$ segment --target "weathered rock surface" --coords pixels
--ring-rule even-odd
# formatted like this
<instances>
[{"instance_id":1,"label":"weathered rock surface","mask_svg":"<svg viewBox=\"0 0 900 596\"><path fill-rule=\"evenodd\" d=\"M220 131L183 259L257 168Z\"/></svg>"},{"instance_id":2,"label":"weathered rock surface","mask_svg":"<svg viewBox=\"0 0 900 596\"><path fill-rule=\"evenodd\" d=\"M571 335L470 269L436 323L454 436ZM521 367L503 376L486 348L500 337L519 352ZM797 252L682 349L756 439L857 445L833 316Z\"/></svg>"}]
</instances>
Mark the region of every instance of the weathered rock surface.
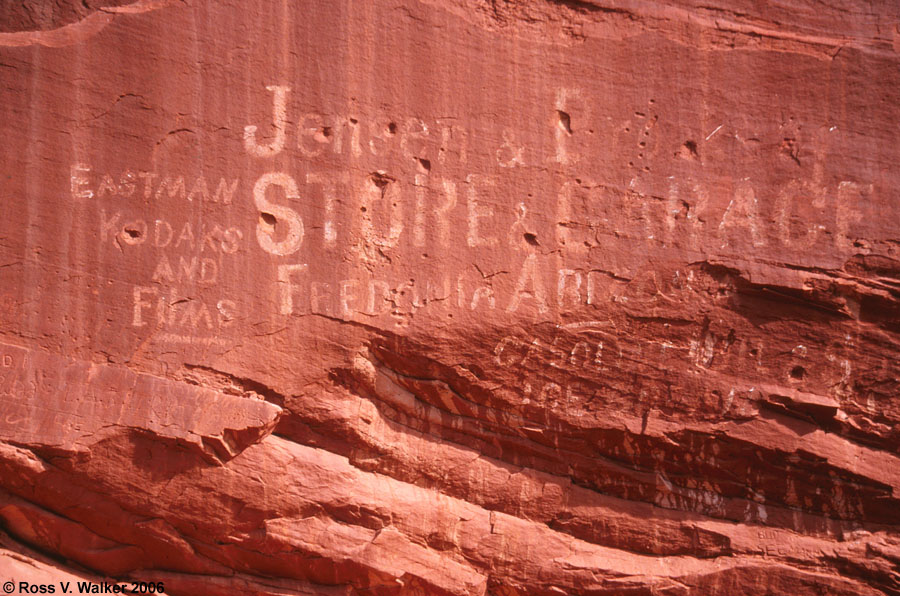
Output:
<instances>
[{"instance_id":1,"label":"weathered rock surface","mask_svg":"<svg viewBox=\"0 0 900 596\"><path fill-rule=\"evenodd\" d=\"M14 594L67 582L162 582L168 594L796 594L900 594L900 142L900 7L893 2L649 2L600 0L140 1L28 2L0 6L0 484L0 582L13 581Z\"/></svg>"}]
</instances>

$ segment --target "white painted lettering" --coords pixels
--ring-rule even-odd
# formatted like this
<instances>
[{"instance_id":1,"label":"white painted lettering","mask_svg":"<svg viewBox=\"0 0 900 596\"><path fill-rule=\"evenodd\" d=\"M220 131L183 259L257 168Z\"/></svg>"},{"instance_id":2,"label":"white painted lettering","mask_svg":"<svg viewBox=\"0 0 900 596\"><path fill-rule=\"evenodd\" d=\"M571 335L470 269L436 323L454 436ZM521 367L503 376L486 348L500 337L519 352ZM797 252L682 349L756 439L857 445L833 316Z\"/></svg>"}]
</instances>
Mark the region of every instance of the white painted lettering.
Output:
<instances>
[{"instance_id":1,"label":"white painted lettering","mask_svg":"<svg viewBox=\"0 0 900 596\"><path fill-rule=\"evenodd\" d=\"M729 245L727 235L730 230L743 227L749 230L753 246L761 246L765 243L764 238L760 233L758 226L759 217L758 208L758 202L753 189L746 179L740 182L734 192L734 197L730 202L723 215L718 230L719 236L722 240L722 247Z\"/></svg>"},{"instance_id":2,"label":"white painted lettering","mask_svg":"<svg viewBox=\"0 0 900 596\"><path fill-rule=\"evenodd\" d=\"M312 113L308 113L301 116L297 128L298 134L297 145L302 155L308 158L318 157L321 153L324 145L330 142L331 128L326 126L323 119L320 115Z\"/></svg>"},{"instance_id":3,"label":"white painted lettering","mask_svg":"<svg viewBox=\"0 0 900 596\"><path fill-rule=\"evenodd\" d=\"M107 194L112 195L116 195L118 192L118 188L115 182L109 174L104 174L97 192L97 197L100 198Z\"/></svg>"},{"instance_id":4,"label":"white painted lettering","mask_svg":"<svg viewBox=\"0 0 900 596\"><path fill-rule=\"evenodd\" d=\"M156 176L156 173L145 172L139 172L138 176L144 183L144 198L148 200L151 196L152 188L153 181Z\"/></svg>"},{"instance_id":5,"label":"white painted lettering","mask_svg":"<svg viewBox=\"0 0 900 596\"><path fill-rule=\"evenodd\" d=\"M160 248L168 246L172 239L174 234L172 226L167 221L158 219L154 223L154 239L153 243L155 247Z\"/></svg>"},{"instance_id":6,"label":"white painted lettering","mask_svg":"<svg viewBox=\"0 0 900 596\"><path fill-rule=\"evenodd\" d=\"M539 313L545 313L547 310L546 297L543 281L538 268L536 255L532 253L526 257L521 270L512 299L507 309L507 312L516 312L524 298L530 298L534 300ZM525 288L530 285L530 289Z\"/></svg>"},{"instance_id":7,"label":"white painted lettering","mask_svg":"<svg viewBox=\"0 0 900 596\"><path fill-rule=\"evenodd\" d=\"M273 157L281 152L285 144L286 112L286 97L291 88L283 86L266 86L267 90L273 93L273 127L275 131L275 138L268 145L260 145L256 138L257 126L249 125L244 127L244 147L248 154L258 157L265 158Z\"/></svg>"},{"instance_id":8,"label":"white painted lettering","mask_svg":"<svg viewBox=\"0 0 900 596\"><path fill-rule=\"evenodd\" d=\"M333 247L336 243L337 237L334 219L336 196L336 185L332 176L328 176L318 173L308 173L306 177L307 183L321 184L323 189L324 209L323 236L323 242L326 247Z\"/></svg>"},{"instance_id":9,"label":"white painted lettering","mask_svg":"<svg viewBox=\"0 0 900 596\"><path fill-rule=\"evenodd\" d=\"M87 175L91 172L90 166L83 164L73 164L70 169L70 188L72 197L76 199L89 199L94 196L94 192L88 186L90 181Z\"/></svg>"},{"instance_id":10,"label":"white painted lettering","mask_svg":"<svg viewBox=\"0 0 900 596\"><path fill-rule=\"evenodd\" d=\"M356 289L357 291L358 284L357 280L351 280L340 281L339 288L341 315L345 318L349 318L355 311L355 304L357 300Z\"/></svg>"},{"instance_id":11,"label":"white painted lettering","mask_svg":"<svg viewBox=\"0 0 900 596\"><path fill-rule=\"evenodd\" d=\"M294 303L293 299L295 286L292 280L293 275L306 271L308 264L290 264L278 266L277 277L280 296L280 311L282 315L289 315L293 314L294 308Z\"/></svg>"},{"instance_id":12,"label":"white painted lettering","mask_svg":"<svg viewBox=\"0 0 900 596\"><path fill-rule=\"evenodd\" d=\"M156 295L157 291L155 288L138 286L133 289L133 311L132 326L139 327L143 326L147 323L143 319L143 308L151 306L151 303L144 300L144 294Z\"/></svg>"},{"instance_id":13,"label":"white painted lettering","mask_svg":"<svg viewBox=\"0 0 900 596\"><path fill-rule=\"evenodd\" d=\"M101 228L100 226L101 243L105 243L109 237L110 238L115 239L118 234L118 222L121 214L117 212L111 219L107 218L106 211L101 208L100 218Z\"/></svg>"},{"instance_id":14,"label":"white painted lettering","mask_svg":"<svg viewBox=\"0 0 900 596\"><path fill-rule=\"evenodd\" d=\"M404 227L402 203L400 188L396 180L387 176L381 171L367 177L364 186L364 190L360 195L361 203L361 224L363 235L366 241L376 246L391 248L396 246ZM376 231L374 207L375 203L381 204L382 208L388 211L388 230L386 234Z\"/></svg>"},{"instance_id":15,"label":"white painted lettering","mask_svg":"<svg viewBox=\"0 0 900 596\"><path fill-rule=\"evenodd\" d=\"M298 251L303 241L304 229L303 221L297 212L290 208L269 202L266 197L266 191L269 186L277 186L282 188L287 199L296 200L300 199L297 185L293 178L283 173L276 172L265 174L259 178L254 186L253 193L255 204L262 214L256 229L257 240L261 248L268 253L278 256L288 256ZM279 220L286 222L288 229L284 239L275 242L276 226Z\"/></svg>"},{"instance_id":16,"label":"white painted lettering","mask_svg":"<svg viewBox=\"0 0 900 596\"><path fill-rule=\"evenodd\" d=\"M578 306L581 302L581 296L582 276L580 272L568 269L561 269L558 274L557 293L557 303L561 309L565 306L565 300L566 296L570 297L572 306ZM569 279L573 280L573 284L566 284Z\"/></svg>"},{"instance_id":17,"label":"white painted lettering","mask_svg":"<svg viewBox=\"0 0 900 596\"><path fill-rule=\"evenodd\" d=\"M482 237L480 232L481 228L480 220L491 218L494 214L493 209L482 205L478 202L478 193L475 186L480 176L469 175L466 179L468 185L467 192L468 224L467 242L469 247L488 246L494 245L497 241L497 237ZM494 181L488 177L483 179L487 186L494 187Z\"/></svg>"},{"instance_id":18,"label":"white painted lettering","mask_svg":"<svg viewBox=\"0 0 900 596\"><path fill-rule=\"evenodd\" d=\"M183 200L186 195L186 191L183 176L180 176L174 179L167 177L162 180L155 194L155 198L159 199L162 195L165 189L170 199L178 197L180 195Z\"/></svg>"}]
</instances>

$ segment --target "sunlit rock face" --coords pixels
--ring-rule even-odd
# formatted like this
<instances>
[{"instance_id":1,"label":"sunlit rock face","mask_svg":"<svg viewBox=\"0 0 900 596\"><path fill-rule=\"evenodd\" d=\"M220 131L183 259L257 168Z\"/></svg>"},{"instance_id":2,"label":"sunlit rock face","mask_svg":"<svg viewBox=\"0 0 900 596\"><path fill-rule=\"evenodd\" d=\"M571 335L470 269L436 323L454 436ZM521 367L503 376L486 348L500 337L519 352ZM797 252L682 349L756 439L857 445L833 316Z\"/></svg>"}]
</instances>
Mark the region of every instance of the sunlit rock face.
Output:
<instances>
[{"instance_id":1,"label":"sunlit rock face","mask_svg":"<svg viewBox=\"0 0 900 596\"><path fill-rule=\"evenodd\" d=\"M543 0L399 0L28 2L0 6L0 579L18 595L117 585L178 595L227 595L900 594L900 198L900 8L894 2Z\"/></svg>"}]
</instances>

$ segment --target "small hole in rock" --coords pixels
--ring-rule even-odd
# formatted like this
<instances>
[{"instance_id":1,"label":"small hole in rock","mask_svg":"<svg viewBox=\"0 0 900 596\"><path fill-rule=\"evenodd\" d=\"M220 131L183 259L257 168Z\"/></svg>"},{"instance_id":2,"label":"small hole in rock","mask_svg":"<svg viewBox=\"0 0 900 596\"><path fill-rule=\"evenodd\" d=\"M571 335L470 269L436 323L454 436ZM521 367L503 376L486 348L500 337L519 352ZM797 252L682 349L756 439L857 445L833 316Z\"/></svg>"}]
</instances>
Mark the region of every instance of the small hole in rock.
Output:
<instances>
[{"instance_id":1,"label":"small hole in rock","mask_svg":"<svg viewBox=\"0 0 900 596\"><path fill-rule=\"evenodd\" d=\"M524 236L525 241L529 244L535 246L539 246L539 243L536 235L532 233L525 233Z\"/></svg>"},{"instance_id":2,"label":"small hole in rock","mask_svg":"<svg viewBox=\"0 0 900 596\"><path fill-rule=\"evenodd\" d=\"M139 231L135 229L127 228L123 231L131 238L139 238L141 235L140 231Z\"/></svg>"},{"instance_id":3,"label":"small hole in rock","mask_svg":"<svg viewBox=\"0 0 900 596\"><path fill-rule=\"evenodd\" d=\"M421 169L426 172L430 172L431 167L431 163L430 160L422 158L417 158L417 161Z\"/></svg>"},{"instance_id":4,"label":"small hole in rock","mask_svg":"<svg viewBox=\"0 0 900 596\"><path fill-rule=\"evenodd\" d=\"M560 126L569 134L572 134L571 122L571 118L569 114L563 111L558 110L557 112Z\"/></svg>"},{"instance_id":5,"label":"small hole in rock","mask_svg":"<svg viewBox=\"0 0 900 596\"><path fill-rule=\"evenodd\" d=\"M377 171L370 174L368 178L369 182L377 188L384 192L384 191L390 182L395 181L395 178L392 177L381 171Z\"/></svg>"},{"instance_id":6,"label":"small hole in rock","mask_svg":"<svg viewBox=\"0 0 900 596\"><path fill-rule=\"evenodd\" d=\"M697 143L691 140L687 140L684 144L681 152L682 156L695 159L699 156Z\"/></svg>"},{"instance_id":7,"label":"small hole in rock","mask_svg":"<svg viewBox=\"0 0 900 596\"><path fill-rule=\"evenodd\" d=\"M260 215L261 220L268 225L272 226L276 225L277 221L275 216L267 212L261 212Z\"/></svg>"},{"instance_id":8,"label":"small hole in rock","mask_svg":"<svg viewBox=\"0 0 900 596\"><path fill-rule=\"evenodd\" d=\"M805 377L806 373L805 369L800 366L794 366L790 373L790 376L795 379L802 379Z\"/></svg>"},{"instance_id":9,"label":"small hole in rock","mask_svg":"<svg viewBox=\"0 0 900 596\"><path fill-rule=\"evenodd\" d=\"M397 131L397 127L396 123L392 122L391 121L388 125L388 130L389 134L394 135Z\"/></svg>"}]
</instances>

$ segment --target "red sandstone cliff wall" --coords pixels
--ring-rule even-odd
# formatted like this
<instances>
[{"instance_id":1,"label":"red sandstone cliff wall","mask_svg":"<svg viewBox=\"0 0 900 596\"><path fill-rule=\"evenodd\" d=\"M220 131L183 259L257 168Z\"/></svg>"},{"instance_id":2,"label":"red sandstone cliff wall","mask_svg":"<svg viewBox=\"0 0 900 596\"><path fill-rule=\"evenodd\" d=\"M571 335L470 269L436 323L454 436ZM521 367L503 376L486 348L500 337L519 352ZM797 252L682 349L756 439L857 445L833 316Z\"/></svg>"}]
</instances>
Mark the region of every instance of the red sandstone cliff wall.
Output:
<instances>
[{"instance_id":1,"label":"red sandstone cliff wall","mask_svg":"<svg viewBox=\"0 0 900 596\"><path fill-rule=\"evenodd\" d=\"M409 0L258 2L140 0L130 2L6 2L0 11L0 581L56 587L63 582L163 582L167 594L899 594L900 364L900 143L900 9L894 2L653 2L597 0Z\"/></svg>"}]
</instances>

